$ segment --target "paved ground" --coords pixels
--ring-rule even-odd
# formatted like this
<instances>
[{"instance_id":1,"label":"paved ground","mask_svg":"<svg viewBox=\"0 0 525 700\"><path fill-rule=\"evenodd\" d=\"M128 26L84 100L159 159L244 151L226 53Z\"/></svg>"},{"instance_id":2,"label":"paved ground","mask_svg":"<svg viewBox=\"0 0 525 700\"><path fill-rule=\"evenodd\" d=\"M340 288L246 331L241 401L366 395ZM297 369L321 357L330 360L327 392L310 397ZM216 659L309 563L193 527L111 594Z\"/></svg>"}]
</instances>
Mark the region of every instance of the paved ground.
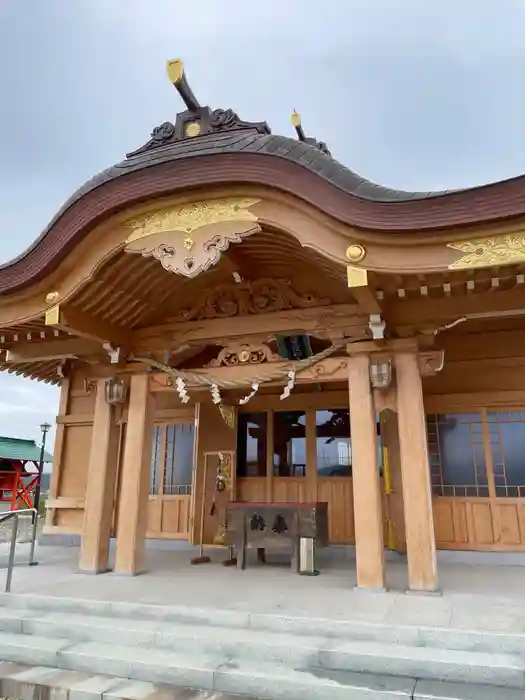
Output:
<instances>
[{"instance_id":1,"label":"paved ground","mask_svg":"<svg viewBox=\"0 0 525 700\"><path fill-rule=\"evenodd\" d=\"M24 565L28 554L28 544L18 546L17 563L13 578L12 592L92 599L138 602L153 604L224 608L293 616L356 620L397 624L525 632L525 567L452 564L441 564L440 569L441 597L409 595L403 593L406 583L406 564L401 560L388 562L389 593L373 593L354 590L355 576L355 563L348 551L332 551L320 561L322 573L319 577L302 577L291 573L287 566L278 563L261 566L254 564L242 572L221 566L220 560L225 555L216 553L212 563L195 566L190 565L191 552L150 550L147 557L149 572L135 578L108 574L96 576L76 572L77 548L40 547L37 551L38 567L30 568ZM7 545L0 545L0 591L3 577L1 569L7 561Z\"/></svg>"}]
</instances>

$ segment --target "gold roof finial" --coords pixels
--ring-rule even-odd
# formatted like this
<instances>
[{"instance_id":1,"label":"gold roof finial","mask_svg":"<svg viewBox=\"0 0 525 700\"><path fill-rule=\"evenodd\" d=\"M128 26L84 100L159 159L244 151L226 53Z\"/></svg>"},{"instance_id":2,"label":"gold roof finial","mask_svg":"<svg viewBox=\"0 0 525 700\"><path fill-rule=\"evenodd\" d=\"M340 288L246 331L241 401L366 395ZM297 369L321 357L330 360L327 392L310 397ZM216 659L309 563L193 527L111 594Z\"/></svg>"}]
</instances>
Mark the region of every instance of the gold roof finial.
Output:
<instances>
[{"instance_id":1,"label":"gold roof finial","mask_svg":"<svg viewBox=\"0 0 525 700\"><path fill-rule=\"evenodd\" d=\"M168 77L177 90L181 98L189 111L196 112L202 107L196 98L187 81L182 60L178 58L167 61L167 66L166 66Z\"/></svg>"},{"instance_id":2,"label":"gold roof finial","mask_svg":"<svg viewBox=\"0 0 525 700\"><path fill-rule=\"evenodd\" d=\"M181 81L184 76L184 66L182 60L179 58L167 61L166 69L169 79L175 86Z\"/></svg>"},{"instance_id":3,"label":"gold roof finial","mask_svg":"<svg viewBox=\"0 0 525 700\"><path fill-rule=\"evenodd\" d=\"M296 132L297 136L300 141L316 147L320 150L327 155L330 155L330 152L324 142L320 142L313 138L307 137L304 130L302 126L301 119L299 113L295 110L294 110L291 117L291 122Z\"/></svg>"},{"instance_id":4,"label":"gold roof finial","mask_svg":"<svg viewBox=\"0 0 525 700\"><path fill-rule=\"evenodd\" d=\"M294 109L291 118L291 122L295 130L300 141L305 141L306 139L305 133L302 127L301 120L299 113Z\"/></svg>"}]
</instances>

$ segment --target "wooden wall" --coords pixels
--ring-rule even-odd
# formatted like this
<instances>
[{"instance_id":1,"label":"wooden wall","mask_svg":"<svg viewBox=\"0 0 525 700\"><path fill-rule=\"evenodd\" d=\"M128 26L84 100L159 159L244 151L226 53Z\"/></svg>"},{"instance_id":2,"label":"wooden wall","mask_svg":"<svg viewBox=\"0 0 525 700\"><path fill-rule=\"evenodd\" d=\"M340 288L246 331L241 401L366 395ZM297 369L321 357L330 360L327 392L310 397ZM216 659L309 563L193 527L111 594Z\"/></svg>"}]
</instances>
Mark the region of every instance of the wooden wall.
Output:
<instances>
[{"instance_id":1,"label":"wooden wall","mask_svg":"<svg viewBox=\"0 0 525 700\"><path fill-rule=\"evenodd\" d=\"M444 333L440 340L445 352L445 365L438 375L423 379L426 412L439 414L479 412L525 410L525 332L520 330L503 330L469 335ZM460 496L439 496L434 498L434 515L437 547L443 549L517 551L525 551L525 499L513 498L496 498L493 494L485 498L469 498ZM488 472L493 468L488 433L484 431L484 451Z\"/></svg>"},{"instance_id":2,"label":"wooden wall","mask_svg":"<svg viewBox=\"0 0 525 700\"><path fill-rule=\"evenodd\" d=\"M189 539L190 529L191 494L177 494L175 495L150 495L148 500L147 531L146 537L152 539L170 539L185 540Z\"/></svg>"},{"instance_id":3,"label":"wooden wall","mask_svg":"<svg viewBox=\"0 0 525 700\"><path fill-rule=\"evenodd\" d=\"M486 551L525 551L525 500L516 498L484 499L453 497L439 497L434 499L434 515L437 546L442 549L450 549Z\"/></svg>"},{"instance_id":4,"label":"wooden wall","mask_svg":"<svg viewBox=\"0 0 525 700\"><path fill-rule=\"evenodd\" d=\"M90 447L93 425L96 390L94 382L87 382L81 373L76 373L63 381L57 423L53 467L46 517L45 533L82 534L84 507ZM190 528L191 488L186 494L170 495L150 495L148 503L148 538L167 539L188 539ZM178 398L170 393L156 394L154 422L158 425L185 422L194 423L195 405L182 407ZM118 506L117 494L115 500Z\"/></svg>"},{"instance_id":5,"label":"wooden wall","mask_svg":"<svg viewBox=\"0 0 525 700\"><path fill-rule=\"evenodd\" d=\"M437 397L443 397L443 405L450 405L458 395L464 395L463 404L472 403L472 394L477 394L477 401L483 403L490 397L498 397L504 401L508 399L512 401L521 396L521 401L525 401L525 331L517 330L499 331L501 332L448 335L446 331L439 338L439 343L445 352L445 360L443 368L438 374L422 379L427 406L432 396L431 409L438 404Z\"/></svg>"},{"instance_id":6,"label":"wooden wall","mask_svg":"<svg viewBox=\"0 0 525 700\"><path fill-rule=\"evenodd\" d=\"M83 375L75 374L68 379L63 380L59 409L55 442L53 453L53 469L50 487L50 496L47 506L45 532L82 533L84 505L95 401L95 384L86 385Z\"/></svg>"},{"instance_id":7,"label":"wooden wall","mask_svg":"<svg viewBox=\"0 0 525 700\"><path fill-rule=\"evenodd\" d=\"M217 407L210 403L198 403L196 414L196 438L195 442L196 456L192 487L193 498L190 519L190 538L193 543L203 542L209 545L213 544L215 536L223 519L221 511L222 503L218 503L216 508L212 511L218 460L206 455L217 451L236 452L236 426L232 429L225 424ZM219 498L221 502L226 500L226 492ZM234 480L235 478L235 462L232 466Z\"/></svg>"},{"instance_id":8,"label":"wooden wall","mask_svg":"<svg viewBox=\"0 0 525 700\"><path fill-rule=\"evenodd\" d=\"M445 351L445 366L437 376L423 378L426 413L450 413L477 410L525 409L525 331L511 330L473 335L443 333L439 340ZM81 533L95 398L95 388L86 384L83 376L77 373L63 382L57 426L51 491L46 518L46 532ZM470 498L434 497L434 511L437 547L447 549L525 550L525 498ZM242 500L269 501L321 500L330 503L330 540L334 543L354 543L352 479L347 477L306 478L239 478L237 485L237 498ZM193 494L150 495L148 506L148 537L199 540L201 489L198 479L193 484ZM225 426L216 407L210 404L203 404L198 410L199 423L196 462L202 470L204 452L212 450L234 450L236 446L235 432ZM195 406L182 407L175 393L164 392L156 394L156 424L195 420ZM286 402L289 409L313 407L313 402L326 408L334 408L345 403L348 394L340 392L326 392L301 396L296 393ZM276 402L272 396L259 396L250 405L250 410L269 410ZM213 539L215 523L205 534L205 542Z\"/></svg>"}]
</instances>

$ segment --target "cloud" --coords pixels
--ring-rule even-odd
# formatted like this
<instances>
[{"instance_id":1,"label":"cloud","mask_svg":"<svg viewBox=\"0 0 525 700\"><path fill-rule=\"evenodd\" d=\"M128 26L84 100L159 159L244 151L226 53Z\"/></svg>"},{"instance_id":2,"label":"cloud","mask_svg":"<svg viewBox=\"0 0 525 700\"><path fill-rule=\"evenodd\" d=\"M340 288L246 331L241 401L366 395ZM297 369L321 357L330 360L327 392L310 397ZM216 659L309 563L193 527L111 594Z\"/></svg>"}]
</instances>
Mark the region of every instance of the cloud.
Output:
<instances>
[{"instance_id":1,"label":"cloud","mask_svg":"<svg viewBox=\"0 0 525 700\"><path fill-rule=\"evenodd\" d=\"M200 5L174 0L75 0L0 2L0 76L2 83L0 193L3 232L0 241L0 259L10 259L33 241L66 198L89 177L147 141L151 127L175 116L182 106L164 71L165 60L182 55L198 99L214 107L234 107L245 120L267 120L274 132L294 135L288 119L294 107L300 110L307 133L326 141L337 158L368 178L390 186L408 189L435 189L471 186L520 174L524 168L525 136L525 91L521 88L525 66L525 1L490 2L446 0L434 3L417 0L328 0L306 3L302 0L267 0L263 3L230 0L227 4L205 0ZM57 412L58 391L13 377L3 378L2 432L24 435L38 435L38 423ZM20 386L30 386L26 396L16 390Z\"/></svg>"},{"instance_id":2,"label":"cloud","mask_svg":"<svg viewBox=\"0 0 525 700\"><path fill-rule=\"evenodd\" d=\"M26 380L5 372L0 374L0 435L4 436L34 439L39 443L41 438L40 425L46 422L52 425L48 438L48 445L53 446L55 431L55 421L59 393L56 387Z\"/></svg>"}]
</instances>

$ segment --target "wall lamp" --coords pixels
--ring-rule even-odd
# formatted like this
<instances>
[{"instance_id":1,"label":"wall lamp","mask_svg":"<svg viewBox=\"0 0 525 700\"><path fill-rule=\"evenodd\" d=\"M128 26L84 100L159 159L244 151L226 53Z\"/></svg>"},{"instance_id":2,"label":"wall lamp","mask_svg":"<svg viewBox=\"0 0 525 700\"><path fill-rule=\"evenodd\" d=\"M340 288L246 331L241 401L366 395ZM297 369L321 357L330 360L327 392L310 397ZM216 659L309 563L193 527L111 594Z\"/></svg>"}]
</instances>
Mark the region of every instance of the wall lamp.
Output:
<instances>
[{"instance_id":1,"label":"wall lamp","mask_svg":"<svg viewBox=\"0 0 525 700\"><path fill-rule=\"evenodd\" d=\"M105 394L106 402L110 405L122 405L126 403L127 397L127 384L124 380L113 377L107 380L105 384Z\"/></svg>"},{"instance_id":2,"label":"wall lamp","mask_svg":"<svg viewBox=\"0 0 525 700\"><path fill-rule=\"evenodd\" d=\"M385 358L378 358L376 359L372 358L370 364L370 380L373 388L379 390L385 390L389 388L392 380L392 365L390 360Z\"/></svg>"}]
</instances>

